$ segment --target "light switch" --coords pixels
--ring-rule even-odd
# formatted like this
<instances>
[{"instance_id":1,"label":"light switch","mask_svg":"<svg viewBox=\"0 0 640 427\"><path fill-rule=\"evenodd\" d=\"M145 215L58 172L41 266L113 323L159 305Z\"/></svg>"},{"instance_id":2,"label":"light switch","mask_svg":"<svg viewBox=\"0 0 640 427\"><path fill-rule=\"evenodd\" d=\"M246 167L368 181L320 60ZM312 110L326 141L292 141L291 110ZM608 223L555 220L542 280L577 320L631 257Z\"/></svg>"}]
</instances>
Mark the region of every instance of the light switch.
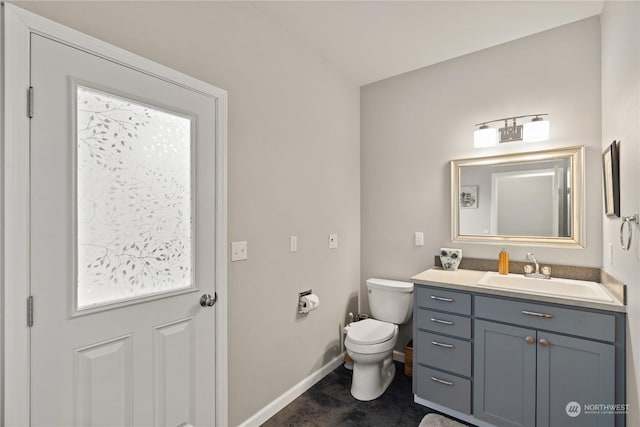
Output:
<instances>
[{"instance_id":1,"label":"light switch","mask_svg":"<svg viewBox=\"0 0 640 427\"><path fill-rule=\"evenodd\" d=\"M329 248L332 249L337 248L338 246L338 235L334 233L330 234L329 235Z\"/></svg>"},{"instance_id":2,"label":"light switch","mask_svg":"<svg viewBox=\"0 0 640 427\"><path fill-rule=\"evenodd\" d=\"M418 246L424 246L424 233L422 232L415 232L415 245Z\"/></svg>"},{"instance_id":3,"label":"light switch","mask_svg":"<svg viewBox=\"0 0 640 427\"><path fill-rule=\"evenodd\" d=\"M240 241L236 242L231 242L231 262L236 261L245 260L248 258L247 247L247 241Z\"/></svg>"},{"instance_id":4,"label":"light switch","mask_svg":"<svg viewBox=\"0 0 640 427\"><path fill-rule=\"evenodd\" d=\"M297 236L290 236L290 252L296 252L297 250Z\"/></svg>"}]
</instances>

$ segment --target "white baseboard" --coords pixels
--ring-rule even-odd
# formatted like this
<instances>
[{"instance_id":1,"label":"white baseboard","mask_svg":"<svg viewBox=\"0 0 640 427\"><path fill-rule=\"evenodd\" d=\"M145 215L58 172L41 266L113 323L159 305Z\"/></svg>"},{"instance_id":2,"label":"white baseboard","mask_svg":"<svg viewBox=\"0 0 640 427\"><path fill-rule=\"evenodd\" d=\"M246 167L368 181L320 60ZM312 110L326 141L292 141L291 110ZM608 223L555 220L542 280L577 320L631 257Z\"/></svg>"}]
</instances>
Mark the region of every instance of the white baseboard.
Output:
<instances>
[{"instance_id":1,"label":"white baseboard","mask_svg":"<svg viewBox=\"0 0 640 427\"><path fill-rule=\"evenodd\" d=\"M405 363L405 353L404 353L394 350L393 353L393 360L401 363Z\"/></svg>"},{"instance_id":2,"label":"white baseboard","mask_svg":"<svg viewBox=\"0 0 640 427\"><path fill-rule=\"evenodd\" d=\"M251 417L237 427L255 427L259 426L270 418L302 394L343 363L343 354L340 354L313 373L295 385L263 408Z\"/></svg>"}]
</instances>

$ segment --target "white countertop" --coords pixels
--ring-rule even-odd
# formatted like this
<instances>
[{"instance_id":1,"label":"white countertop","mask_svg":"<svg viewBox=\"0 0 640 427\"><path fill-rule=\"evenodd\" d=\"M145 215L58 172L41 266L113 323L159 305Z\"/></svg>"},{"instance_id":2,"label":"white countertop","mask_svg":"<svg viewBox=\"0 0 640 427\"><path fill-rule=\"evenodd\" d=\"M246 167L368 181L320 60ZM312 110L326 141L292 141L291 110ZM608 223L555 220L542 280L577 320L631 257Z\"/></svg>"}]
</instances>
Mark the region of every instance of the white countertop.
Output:
<instances>
[{"instance_id":1,"label":"white countertop","mask_svg":"<svg viewBox=\"0 0 640 427\"><path fill-rule=\"evenodd\" d=\"M473 270L464 270L448 271L435 267L411 277L411 281L418 284L431 285L435 285L447 288L493 295L524 299L542 302L561 304L579 307L597 309L618 312L626 312L626 306L614 295L603 286L603 290L612 297L613 302L598 301L575 298L556 296L535 294L523 292L515 289L496 289L478 286L477 284L486 272Z\"/></svg>"}]
</instances>

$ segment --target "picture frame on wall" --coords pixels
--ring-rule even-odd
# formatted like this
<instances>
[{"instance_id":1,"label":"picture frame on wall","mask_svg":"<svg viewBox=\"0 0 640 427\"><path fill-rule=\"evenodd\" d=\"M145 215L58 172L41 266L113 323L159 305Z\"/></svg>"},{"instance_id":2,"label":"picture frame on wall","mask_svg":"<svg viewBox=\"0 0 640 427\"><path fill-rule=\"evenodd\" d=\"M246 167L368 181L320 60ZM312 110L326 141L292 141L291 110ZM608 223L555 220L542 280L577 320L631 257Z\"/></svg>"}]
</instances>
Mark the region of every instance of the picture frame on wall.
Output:
<instances>
[{"instance_id":1,"label":"picture frame on wall","mask_svg":"<svg viewBox=\"0 0 640 427\"><path fill-rule=\"evenodd\" d=\"M478 209L478 185L460 185L460 208L471 209Z\"/></svg>"},{"instance_id":2,"label":"picture frame on wall","mask_svg":"<svg viewBox=\"0 0 640 427\"><path fill-rule=\"evenodd\" d=\"M604 206L604 211L606 216L611 218L620 217L620 190L619 167L619 149L617 141L613 141L605 150L602 155L603 163Z\"/></svg>"}]
</instances>

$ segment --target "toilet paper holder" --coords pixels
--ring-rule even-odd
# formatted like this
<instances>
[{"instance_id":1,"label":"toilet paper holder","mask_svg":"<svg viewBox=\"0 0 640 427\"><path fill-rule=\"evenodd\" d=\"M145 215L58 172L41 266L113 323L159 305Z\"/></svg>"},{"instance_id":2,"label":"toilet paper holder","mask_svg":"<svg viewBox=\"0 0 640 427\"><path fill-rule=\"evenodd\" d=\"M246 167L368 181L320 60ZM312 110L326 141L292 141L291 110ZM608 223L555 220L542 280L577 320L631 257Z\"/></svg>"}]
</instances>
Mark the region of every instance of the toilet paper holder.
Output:
<instances>
[{"instance_id":1,"label":"toilet paper holder","mask_svg":"<svg viewBox=\"0 0 640 427\"><path fill-rule=\"evenodd\" d=\"M318 307L316 306L308 307L307 304L306 298L302 298L306 296L312 295L312 289L305 291L298 294L299 295L298 300L298 313L301 314L308 314L309 311L314 309Z\"/></svg>"}]
</instances>

